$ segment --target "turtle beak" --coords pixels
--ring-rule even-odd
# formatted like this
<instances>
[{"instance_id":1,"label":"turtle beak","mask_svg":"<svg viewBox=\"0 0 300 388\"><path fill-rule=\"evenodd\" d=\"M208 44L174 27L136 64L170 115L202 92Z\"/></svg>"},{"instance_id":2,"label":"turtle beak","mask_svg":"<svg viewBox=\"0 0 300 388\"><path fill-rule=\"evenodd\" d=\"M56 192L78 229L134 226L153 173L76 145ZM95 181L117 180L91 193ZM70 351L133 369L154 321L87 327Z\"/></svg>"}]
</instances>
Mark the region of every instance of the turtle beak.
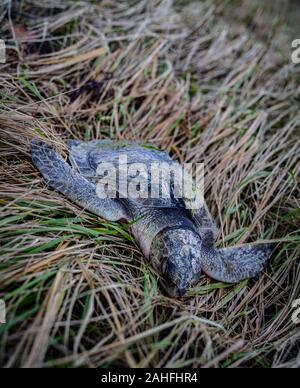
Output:
<instances>
[{"instance_id":1,"label":"turtle beak","mask_svg":"<svg viewBox=\"0 0 300 388\"><path fill-rule=\"evenodd\" d=\"M186 294L187 293L187 289L178 289L178 294L179 298L183 298Z\"/></svg>"},{"instance_id":2,"label":"turtle beak","mask_svg":"<svg viewBox=\"0 0 300 388\"><path fill-rule=\"evenodd\" d=\"M183 298L187 292L187 288L178 288L178 286L173 282L174 281L161 279L160 282L162 287L168 296L172 298Z\"/></svg>"}]
</instances>

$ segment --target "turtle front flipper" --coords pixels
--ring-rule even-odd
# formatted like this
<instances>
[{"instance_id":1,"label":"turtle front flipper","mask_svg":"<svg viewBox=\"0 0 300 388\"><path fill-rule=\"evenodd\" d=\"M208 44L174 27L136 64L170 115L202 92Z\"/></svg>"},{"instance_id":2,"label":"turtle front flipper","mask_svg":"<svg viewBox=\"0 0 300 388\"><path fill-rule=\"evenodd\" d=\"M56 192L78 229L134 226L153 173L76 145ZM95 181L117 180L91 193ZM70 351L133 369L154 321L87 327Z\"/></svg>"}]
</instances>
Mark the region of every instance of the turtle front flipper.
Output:
<instances>
[{"instance_id":1,"label":"turtle front flipper","mask_svg":"<svg viewBox=\"0 0 300 388\"><path fill-rule=\"evenodd\" d=\"M42 174L49 185L56 190L63 194L73 202L85 209L109 221L113 221L114 222L124 220L128 221L128 216L126 210L122 204L112 199L100 199L97 195L96 190L96 186L90 182L77 172L57 153L53 149L43 142L37 141L32 141L32 160L34 164Z\"/></svg>"},{"instance_id":2,"label":"turtle front flipper","mask_svg":"<svg viewBox=\"0 0 300 388\"><path fill-rule=\"evenodd\" d=\"M201 266L203 271L209 276L214 279L222 282L236 284L246 279L257 278L262 272L270 258L273 250L272 244L260 244L258 245L248 245L237 247L231 247L223 249L205 248L201 250Z\"/></svg>"}]
</instances>

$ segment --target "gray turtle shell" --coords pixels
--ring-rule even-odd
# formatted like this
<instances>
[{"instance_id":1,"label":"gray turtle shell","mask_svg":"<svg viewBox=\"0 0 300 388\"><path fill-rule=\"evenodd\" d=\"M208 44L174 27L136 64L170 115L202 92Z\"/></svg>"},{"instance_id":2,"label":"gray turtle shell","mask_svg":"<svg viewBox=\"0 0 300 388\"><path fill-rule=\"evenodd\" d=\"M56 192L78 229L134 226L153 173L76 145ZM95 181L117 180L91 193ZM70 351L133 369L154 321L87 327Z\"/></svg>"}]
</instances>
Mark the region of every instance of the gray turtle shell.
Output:
<instances>
[{"instance_id":1,"label":"gray turtle shell","mask_svg":"<svg viewBox=\"0 0 300 388\"><path fill-rule=\"evenodd\" d=\"M119 162L121 156L127 156L128 165L137 164L142 164L150 168L151 164L156 163L166 163L169 165L180 165L172 159L169 154L150 145L134 142L115 142L107 140L100 140L88 142L69 141L70 151L70 159L72 166L78 170L85 178L94 183L95 181L98 166L102 163L112 163L117 169ZM130 198L126 201L122 200L130 209L140 207L159 209L186 209L186 204L184 199L177 199L172 195L168 198L151 198L145 199L141 198L135 199Z\"/></svg>"}]
</instances>

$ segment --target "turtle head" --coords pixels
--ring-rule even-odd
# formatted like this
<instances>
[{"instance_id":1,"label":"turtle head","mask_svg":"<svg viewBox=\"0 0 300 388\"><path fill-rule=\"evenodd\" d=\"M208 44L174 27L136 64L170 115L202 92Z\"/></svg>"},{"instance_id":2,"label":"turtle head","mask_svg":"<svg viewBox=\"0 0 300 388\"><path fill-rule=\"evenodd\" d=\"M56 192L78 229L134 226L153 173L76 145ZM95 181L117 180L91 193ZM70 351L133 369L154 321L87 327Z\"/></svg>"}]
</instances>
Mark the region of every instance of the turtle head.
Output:
<instances>
[{"instance_id":1,"label":"turtle head","mask_svg":"<svg viewBox=\"0 0 300 388\"><path fill-rule=\"evenodd\" d=\"M152 245L150 259L155 269L162 275L161 284L169 296L174 297L183 297L189 288L195 285L199 280L201 273L200 253L201 249L201 237L195 232L188 229L171 229L163 232L158 236L155 239Z\"/></svg>"}]
</instances>

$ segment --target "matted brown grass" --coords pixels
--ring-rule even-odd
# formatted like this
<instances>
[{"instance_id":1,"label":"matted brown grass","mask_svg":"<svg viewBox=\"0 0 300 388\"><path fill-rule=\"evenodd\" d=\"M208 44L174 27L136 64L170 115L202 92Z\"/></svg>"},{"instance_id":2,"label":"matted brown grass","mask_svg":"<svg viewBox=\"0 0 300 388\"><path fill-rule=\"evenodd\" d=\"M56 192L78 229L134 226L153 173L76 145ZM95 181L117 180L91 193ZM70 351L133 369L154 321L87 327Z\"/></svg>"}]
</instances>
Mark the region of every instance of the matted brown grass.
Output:
<instances>
[{"instance_id":1,"label":"matted brown grass","mask_svg":"<svg viewBox=\"0 0 300 388\"><path fill-rule=\"evenodd\" d=\"M7 324L0 326L0 364L5 367L184 367L300 367L300 330L292 320L294 301L300 298L299 244L300 240L299 195L300 148L299 127L300 67L290 63L290 46L293 33L284 27L285 14L269 16L259 4L247 1L239 9L233 2L234 17L218 2L207 1L188 4L169 0L101 2L47 1L22 0L17 3L2 1L1 35L8 45L8 63L0 67L0 143L1 161L0 189L1 221L0 296L7 304ZM260 279L232 286L214 282L205 276L184 300L171 300L160 291L157 277L145 262L139 249L125 227L108 223L77 207L49 188L31 164L29 141L41 137L67 155L65 141L70 138L90 140L105 138L146 140L168 150L180 161L204 161L206 166L206 199L220 227L219 245L231 245L264 239L274 241L276 248L272 262Z\"/></svg>"}]
</instances>

